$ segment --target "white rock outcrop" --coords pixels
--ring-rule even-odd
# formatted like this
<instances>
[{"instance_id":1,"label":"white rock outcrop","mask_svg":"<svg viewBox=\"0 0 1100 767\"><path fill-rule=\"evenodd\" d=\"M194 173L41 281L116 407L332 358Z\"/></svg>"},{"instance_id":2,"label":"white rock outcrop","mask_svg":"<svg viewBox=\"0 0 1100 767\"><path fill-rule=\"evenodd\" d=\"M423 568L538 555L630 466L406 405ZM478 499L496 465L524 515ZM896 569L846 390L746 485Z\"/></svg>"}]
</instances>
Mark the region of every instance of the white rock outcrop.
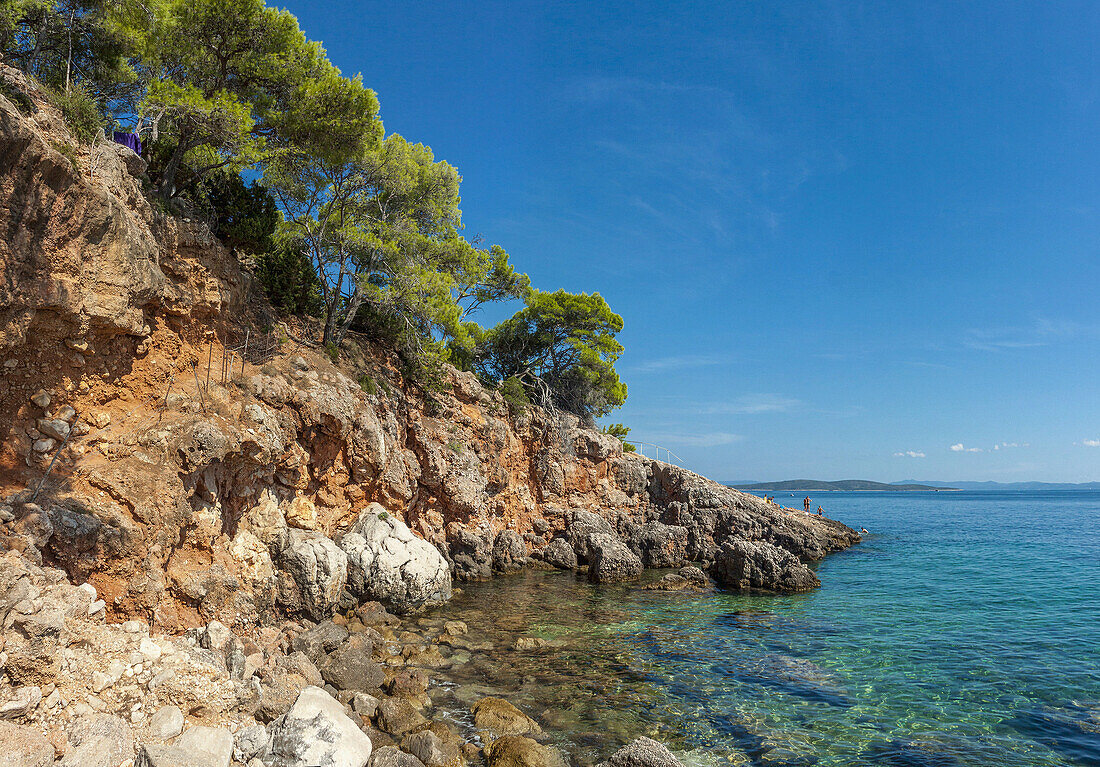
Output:
<instances>
[{"instance_id":1,"label":"white rock outcrop","mask_svg":"<svg viewBox=\"0 0 1100 767\"><path fill-rule=\"evenodd\" d=\"M315 686L308 686L303 689L291 709L285 715L270 726L271 742L262 760L267 767L363 767L370 761L372 746L370 739L346 714L342 705L325 691Z\"/></svg>"},{"instance_id":2,"label":"white rock outcrop","mask_svg":"<svg viewBox=\"0 0 1100 767\"><path fill-rule=\"evenodd\" d=\"M372 503L361 514L350 532L341 539L340 546L348 556L348 588L358 599L379 601L396 613L408 613L423 607L439 605L450 599L452 592L451 574L447 562L432 544L418 537L399 519L388 513L380 504Z\"/></svg>"}]
</instances>

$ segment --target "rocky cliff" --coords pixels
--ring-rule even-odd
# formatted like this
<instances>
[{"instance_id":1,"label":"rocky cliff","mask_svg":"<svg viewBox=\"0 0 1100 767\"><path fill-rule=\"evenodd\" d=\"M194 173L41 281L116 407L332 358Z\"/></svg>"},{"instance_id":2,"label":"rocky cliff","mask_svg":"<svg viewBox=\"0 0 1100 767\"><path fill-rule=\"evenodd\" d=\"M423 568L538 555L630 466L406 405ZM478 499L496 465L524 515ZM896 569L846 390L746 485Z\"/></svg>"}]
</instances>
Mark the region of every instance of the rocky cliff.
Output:
<instances>
[{"instance_id":1,"label":"rocky cliff","mask_svg":"<svg viewBox=\"0 0 1100 767\"><path fill-rule=\"evenodd\" d=\"M520 413L469 374L450 370L444 392L429 399L402 378L388 354L359 339L348 343L336 363L276 326L246 267L199 222L164 215L148 202L142 187L143 160L111 142L82 147L68 135L59 117L13 69L2 70L8 84L30 95L37 108L29 115L0 94L0 498L0 546L93 585L111 615L138 617L169 632L217 620L242 630L280 614L321 619L370 597L399 612L446 599L454 580L482 578L528 566L587 567L591 580L626 579L643 567L677 567L693 561L737 587L809 588L817 582L805 564L860 540L842 524L785 510L665 463L625 453L617 440L532 408ZM254 351L243 360L226 350L248 334ZM32 504L30 500L52 461L52 471Z\"/></svg>"}]
</instances>

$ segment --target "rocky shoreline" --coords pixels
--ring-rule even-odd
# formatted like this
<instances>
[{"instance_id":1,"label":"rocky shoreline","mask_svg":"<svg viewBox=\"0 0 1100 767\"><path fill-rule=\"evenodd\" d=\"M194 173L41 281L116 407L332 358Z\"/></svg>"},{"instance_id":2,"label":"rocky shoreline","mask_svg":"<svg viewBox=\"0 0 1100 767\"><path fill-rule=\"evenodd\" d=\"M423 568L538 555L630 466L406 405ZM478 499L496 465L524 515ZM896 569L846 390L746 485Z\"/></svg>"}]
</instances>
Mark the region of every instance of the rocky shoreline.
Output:
<instances>
[{"instance_id":1,"label":"rocky shoreline","mask_svg":"<svg viewBox=\"0 0 1100 767\"><path fill-rule=\"evenodd\" d=\"M164 635L137 619L112 624L92 584L71 585L62 571L37 565L12 550L0 557L0 604L4 617L2 662L5 680L0 709L0 763L31 766L260 767L461 767L472 763L498 767L564 767L570 762L548 741L539 723L503 698L485 695L469 705L469 726L461 730L434 703L430 693L454 664L468 660L470 651L488 649L469 639L464 622L392 615L379 602L368 602L319 622L292 620L241 637L216 620L178 636ZM665 747L643 736L608 756L608 763L620 767L672 767L681 765ZM533 637L517 639L513 650L545 650L547 642ZM698 568L686 568L688 578L702 575Z\"/></svg>"},{"instance_id":2,"label":"rocky shoreline","mask_svg":"<svg viewBox=\"0 0 1100 767\"><path fill-rule=\"evenodd\" d=\"M224 765L450 767L484 759L492 767L559 765L564 757L540 740L537 722L503 702L470 701L471 734L432 717L430 685L446 666L464 662L462 626L395 622L445 603L461 584L539 567L578 572L595 584L635 581L648 569L680 569L652 585L669 591L702 588L712 579L728 589L800 592L820 585L809 564L859 541L859 534L838 522L786 510L663 462L624 452L619 440L585 427L576 417L515 405L469 373L447 368L433 393L404 378L394 353L358 338L329 353L295 339L259 293L246 262L216 239L202 222L167 215L150 204L143 187L144 161L125 146L75 142L58 113L16 70L0 65L6 89L21 92L34 108L25 111L0 95L0 448L0 602L5 610L0 685L0 759L14 765ZM608 759L618 767L672 764L660 746L644 742Z\"/></svg>"}]
</instances>

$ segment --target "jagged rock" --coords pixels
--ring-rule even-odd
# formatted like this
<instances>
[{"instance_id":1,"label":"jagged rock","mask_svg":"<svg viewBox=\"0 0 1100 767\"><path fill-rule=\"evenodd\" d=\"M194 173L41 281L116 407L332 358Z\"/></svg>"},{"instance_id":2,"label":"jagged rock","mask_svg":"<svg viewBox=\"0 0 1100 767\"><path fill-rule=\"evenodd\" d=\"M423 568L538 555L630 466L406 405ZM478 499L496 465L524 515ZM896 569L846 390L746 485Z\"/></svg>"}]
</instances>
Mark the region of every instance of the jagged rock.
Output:
<instances>
[{"instance_id":1,"label":"jagged rock","mask_svg":"<svg viewBox=\"0 0 1100 767\"><path fill-rule=\"evenodd\" d=\"M349 637L347 641L331 653L321 662L319 669L324 680L339 690L349 690L367 692L378 689L386 677L382 666L372 660L372 641L363 634L356 634Z\"/></svg>"},{"instance_id":2,"label":"jagged rock","mask_svg":"<svg viewBox=\"0 0 1100 767\"><path fill-rule=\"evenodd\" d=\"M675 591L690 590L698 591L705 589L709 584L706 574L700 569L694 566L682 567L677 573L668 573L656 582L646 585L644 589L651 590Z\"/></svg>"},{"instance_id":3,"label":"jagged rock","mask_svg":"<svg viewBox=\"0 0 1100 767\"><path fill-rule=\"evenodd\" d=\"M721 585L737 589L755 588L783 592L798 592L811 590L819 586L820 582L814 573L792 553L765 542L753 542L742 540L725 541L717 553L710 570L712 576Z\"/></svg>"},{"instance_id":4,"label":"jagged rock","mask_svg":"<svg viewBox=\"0 0 1100 767\"><path fill-rule=\"evenodd\" d=\"M545 547L535 554L544 562L558 569L567 570L575 570L578 564L577 557L573 547L563 538L555 538Z\"/></svg>"},{"instance_id":5,"label":"jagged rock","mask_svg":"<svg viewBox=\"0 0 1100 767\"><path fill-rule=\"evenodd\" d=\"M319 662L325 653L331 652L341 645L348 637L349 633L347 629L334 623L330 620L325 620L306 631L296 636L291 643L293 650L304 653L309 659L315 663Z\"/></svg>"},{"instance_id":6,"label":"jagged rock","mask_svg":"<svg viewBox=\"0 0 1100 767\"><path fill-rule=\"evenodd\" d=\"M10 697L0 705L0 719L21 719L30 714L42 700L41 689L37 686L23 686L15 689Z\"/></svg>"},{"instance_id":7,"label":"jagged rock","mask_svg":"<svg viewBox=\"0 0 1100 767\"><path fill-rule=\"evenodd\" d=\"M268 767L364 767L371 758L372 742L345 713L342 705L322 689L312 686L304 689L289 712L270 726L271 745L261 758Z\"/></svg>"},{"instance_id":8,"label":"jagged rock","mask_svg":"<svg viewBox=\"0 0 1100 767\"><path fill-rule=\"evenodd\" d=\"M503 699L494 697L486 697L476 702L471 708L474 718L474 725L486 743L502 736L515 735L541 735L541 729L536 722L509 702Z\"/></svg>"},{"instance_id":9,"label":"jagged rock","mask_svg":"<svg viewBox=\"0 0 1100 767\"><path fill-rule=\"evenodd\" d=\"M431 730L423 730L406 736L403 742L403 748L428 767L454 767L459 760L459 750L454 743L449 743Z\"/></svg>"},{"instance_id":10,"label":"jagged rock","mask_svg":"<svg viewBox=\"0 0 1100 767\"><path fill-rule=\"evenodd\" d=\"M340 598L340 594L347 582L348 570L348 557L334 542L317 532L294 529L289 529L286 549L281 554L281 563L289 571L298 587L303 609L316 619L322 619L332 614Z\"/></svg>"},{"instance_id":11,"label":"jagged rock","mask_svg":"<svg viewBox=\"0 0 1100 767\"><path fill-rule=\"evenodd\" d=\"M424 763L411 754L405 752L395 746L385 746L378 749L374 754L371 763L371 767L425 767Z\"/></svg>"},{"instance_id":12,"label":"jagged rock","mask_svg":"<svg viewBox=\"0 0 1100 767\"><path fill-rule=\"evenodd\" d=\"M646 568L663 568L680 567L687 561L688 531L687 527L666 525L659 522L651 522L641 526L633 526L626 543L636 552Z\"/></svg>"},{"instance_id":13,"label":"jagged rock","mask_svg":"<svg viewBox=\"0 0 1100 767\"><path fill-rule=\"evenodd\" d=\"M96 713L78 718L68 730L69 748L57 767L115 767L123 761L134 756L134 739L129 725L119 717L101 713Z\"/></svg>"},{"instance_id":14,"label":"jagged rock","mask_svg":"<svg viewBox=\"0 0 1100 767\"><path fill-rule=\"evenodd\" d=\"M643 568L642 562L624 543L612 534L595 533L588 536L588 552L589 564L588 577L590 581L601 583L636 579L641 575Z\"/></svg>"},{"instance_id":15,"label":"jagged rock","mask_svg":"<svg viewBox=\"0 0 1100 767\"><path fill-rule=\"evenodd\" d=\"M492 552L492 569L497 572L505 573L521 569L527 565L527 552L522 536L514 530L502 530L497 536L494 542Z\"/></svg>"},{"instance_id":16,"label":"jagged rock","mask_svg":"<svg viewBox=\"0 0 1100 767\"><path fill-rule=\"evenodd\" d=\"M233 736L228 729L200 726L189 727L172 745L144 744L139 752L136 767L229 767L232 760Z\"/></svg>"},{"instance_id":17,"label":"jagged rock","mask_svg":"<svg viewBox=\"0 0 1100 767\"><path fill-rule=\"evenodd\" d=\"M608 521L599 515L582 509L574 509L567 513L567 538L574 551L579 562L588 564L589 542L589 537L594 534L605 534L615 536L615 532Z\"/></svg>"},{"instance_id":18,"label":"jagged rock","mask_svg":"<svg viewBox=\"0 0 1100 767\"><path fill-rule=\"evenodd\" d=\"M480 580L491 576L491 549L489 541L486 537L466 528L460 528L449 537L449 554L453 563L455 577L463 581Z\"/></svg>"},{"instance_id":19,"label":"jagged rock","mask_svg":"<svg viewBox=\"0 0 1100 767\"><path fill-rule=\"evenodd\" d=\"M43 409L48 408L51 403L51 397L49 393L41 389L31 396L30 401L38 407Z\"/></svg>"},{"instance_id":20,"label":"jagged rock","mask_svg":"<svg viewBox=\"0 0 1100 767\"><path fill-rule=\"evenodd\" d=\"M685 767L663 744L646 737L639 737L614 753L605 764L611 767Z\"/></svg>"},{"instance_id":21,"label":"jagged rock","mask_svg":"<svg viewBox=\"0 0 1100 767\"><path fill-rule=\"evenodd\" d=\"M380 700L377 722L380 729L393 735L401 735L428 722L409 701L401 697L387 697Z\"/></svg>"},{"instance_id":22,"label":"jagged rock","mask_svg":"<svg viewBox=\"0 0 1100 767\"><path fill-rule=\"evenodd\" d=\"M511 735L498 738L484 748L489 767L566 767L567 763L559 751L551 747L542 745L528 737Z\"/></svg>"},{"instance_id":23,"label":"jagged rock","mask_svg":"<svg viewBox=\"0 0 1100 767\"><path fill-rule=\"evenodd\" d=\"M184 717L182 711L175 705L166 705L157 710L150 719L147 726L150 733L155 737L162 740L169 740L181 734L184 726Z\"/></svg>"},{"instance_id":24,"label":"jagged rock","mask_svg":"<svg viewBox=\"0 0 1100 767\"><path fill-rule=\"evenodd\" d=\"M67 421L60 419L49 419L43 418L38 420L36 424L38 431L59 441L65 440L68 436L72 426Z\"/></svg>"},{"instance_id":25,"label":"jagged rock","mask_svg":"<svg viewBox=\"0 0 1100 767\"><path fill-rule=\"evenodd\" d=\"M269 748L270 738L266 728L260 725L252 725L239 729L234 736L233 757L236 762L247 763L258 755L265 752Z\"/></svg>"},{"instance_id":26,"label":"jagged rock","mask_svg":"<svg viewBox=\"0 0 1100 767\"><path fill-rule=\"evenodd\" d=\"M450 571L446 561L434 546L413 534L405 524L387 512L380 504L372 503L360 516L350 532L341 539L340 545L347 554L349 565L349 590L359 599L377 600L398 614L409 613L424 607L440 605L450 599L452 589Z\"/></svg>"},{"instance_id":27,"label":"jagged rock","mask_svg":"<svg viewBox=\"0 0 1100 767\"><path fill-rule=\"evenodd\" d=\"M52 767L54 763L54 747L43 735L34 728L16 725L9 722L0 722L0 765L7 767Z\"/></svg>"}]
</instances>

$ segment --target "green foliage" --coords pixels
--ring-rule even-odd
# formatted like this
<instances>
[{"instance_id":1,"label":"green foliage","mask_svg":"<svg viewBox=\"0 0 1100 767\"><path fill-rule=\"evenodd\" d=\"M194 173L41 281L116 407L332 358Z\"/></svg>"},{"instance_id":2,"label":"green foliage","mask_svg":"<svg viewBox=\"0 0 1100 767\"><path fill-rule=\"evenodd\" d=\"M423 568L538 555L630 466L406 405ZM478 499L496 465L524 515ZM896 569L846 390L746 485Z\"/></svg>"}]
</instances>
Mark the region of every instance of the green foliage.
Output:
<instances>
[{"instance_id":1,"label":"green foliage","mask_svg":"<svg viewBox=\"0 0 1100 767\"><path fill-rule=\"evenodd\" d=\"M379 387L374 378L367 374L363 374L359 376L358 382L362 390L369 395L374 395L378 393Z\"/></svg>"},{"instance_id":2,"label":"green foliage","mask_svg":"<svg viewBox=\"0 0 1100 767\"><path fill-rule=\"evenodd\" d=\"M50 141L51 147L65 157L69 162L75 172L80 170L79 158L74 147L70 144L54 141Z\"/></svg>"},{"instance_id":3,"label":"green foliage","mask_svg":"<svg viewBox=\"0 0 1100 767\"><path fill-rule=\"evenodd\" d=\"M145 6L135 0L0 0L0 50L6 62L36 78L42 83L68 95L77 84L93 102L102 106L123 96L136 83L136 74L130 60L146 33ZM152 6L162 0L146 0Z\"/></svg>"},{"instance_id":4,"label":"green foliage","mask_svg":"<svg viewBox=\"0 0 1100 767\"><path fill-rule=\"evenodd\" d=\"M275 249L274 235L281 218L275 200L266 189L255 181L246 185L240 174L219 169L201 180L196 189L196 198L211 216L211 230L228 246L240 249L252 255L267 253Z\"/></svg>"},{"instance_id":5,"label":"green foliage","mask_svg":"<svg viewBox=\"0 0 1100 767\"><path fill-rule=\"evenodd\" d=\"M102 135L105 122L101 108L81 85L73 85L68 92L46 88L50 100L61 112L64 120L71 133L82 143L90 144Z\"/></svg>"},{"instance_id":6,"label":"green foliage","mask_svg":"<svg viewBox=\"0 0 1100 767\"><path fill-rule=\"evenodd\" d=\"M560 290L553 293L533 291L527 296L525 308L487 333L475 365L483 377L499 380L514 377L522 382L530 395L545 406L554 406L576 414L588 422L620 406L626 399L626 388L613 367L624 349L615 337L623 328L622 318L613 313L600 294L572 294Z\"/></svg>"},{"instance_id":7,"label":"green foliage","mask_svg":"<svg viewBox=\"0 0 1100 767\"><path fill-rule=\"evenodd\" d=\"M382 511L384 512L379 512L377 516L379 520L386 520L389 516L388 512Z\"/></svg>"},{"instance_id":8,"label":"green foliage","mask_svg":"<svg viewBox=\"0 0 1100 767\"><path fill-rule=\"evenodd\" d=\"M448 442L448 448L457 454L462 455L464 448L462 444L453 440Z\"/></svg>"},{"instance_id":9,"label":"green foliage","mask_svg":"<svg viewBox=\"0 0 1100 767\"><path fill-rule=\"evenodd\" d=\"M272 250L258 255L256 274L269 300L283 313L298 316L316 316L320 313L322 306L318 280L310 259L298 248L291 243L276 242Z\"/></svg>"},{"instance_id":10,"label":"green foliage","mask_svg":"<svg viewBox=\"0 0 1100 767\"><path fill-rule=\"evenodd\" d=\"M532 403L522 382L517 377L509 377L502 381L500 387L500 392L502 397L508 405L509 409L513 416L517 416L523 414L531 407Z\"/></svg>"},{"instance_id":11,"label":"green foliage","mask_svg":"<svg viewBox=\"0 0 1100 767\"><path fill-rule=\"evenodd\" d=\"M335 343L327 343L324 348L325 352L334 364L339 361L339 348Z\"/></svg>"},{"instance_id":12,"label":"green foliage","mask_svg":"<svg viewBox=\"0 0 1100 767\"><path fill-rule=\"evenodd\" d=\"M621 423L614 423L603 426L600 430L601 433L611 435L623 442L623 448L624 452L635 452L636 448L633 444L624 441L630 432L630 428Z\"/></svg>"}]
</instances>

